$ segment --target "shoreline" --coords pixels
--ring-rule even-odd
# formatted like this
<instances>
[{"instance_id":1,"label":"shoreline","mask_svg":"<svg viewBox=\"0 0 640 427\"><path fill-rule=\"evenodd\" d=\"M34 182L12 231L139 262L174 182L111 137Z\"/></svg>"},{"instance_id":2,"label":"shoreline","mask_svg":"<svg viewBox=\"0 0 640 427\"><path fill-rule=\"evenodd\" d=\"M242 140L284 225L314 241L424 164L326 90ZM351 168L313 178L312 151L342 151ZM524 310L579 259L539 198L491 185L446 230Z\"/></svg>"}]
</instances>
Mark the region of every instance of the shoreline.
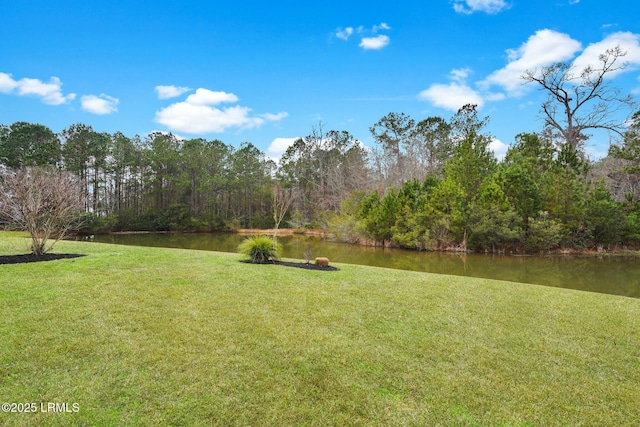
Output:
<instances>
[{"instance_id":1,"label":"shoreline","mask_svg":"<svg viewBox=\"0 0 640 427\"><path fill-rule=\"evenodd\" d=\"M601 249L589 249L561 248L544 252L539 252L497 251L493 252L465 250L458 247L436 249L432 250L422 250L402 248L387 242L382 243L370 240L363 240L359 242L340 242L363 247L374 247L403 250L415 252L434 252L453 253L462 255L467 254L476 254L499 255L518 257L533 256L586 256L590 257L607 256L640 256L640 250L627 248ZM207 231L203 230L189 231L179 231L175 230L165 231L125 231L98 233L78 233L77 236L102 235L172 234L219 234L226 233L250 236L257 235L273 236L275 229L264 229L245 228L229 231ZM333 235L329 231L321 229L305 229L281 228L277 230L276 236L296 236L328 239Z\"/></svg>"}]
</instances>

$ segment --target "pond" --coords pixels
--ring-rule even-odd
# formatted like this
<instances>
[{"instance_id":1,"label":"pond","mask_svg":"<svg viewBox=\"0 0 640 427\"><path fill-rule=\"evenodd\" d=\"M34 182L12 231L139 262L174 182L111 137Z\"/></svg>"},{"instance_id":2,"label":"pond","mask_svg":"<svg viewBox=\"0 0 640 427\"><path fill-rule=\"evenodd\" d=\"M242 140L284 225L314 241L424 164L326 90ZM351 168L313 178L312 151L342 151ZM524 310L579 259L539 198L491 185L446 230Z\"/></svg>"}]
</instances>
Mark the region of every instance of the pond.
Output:
<instances>
[{"instance_id":1,"label":"pond","mask_svg":"<svg viewBox=\"0 0 640 427\"><path fill-rule=\"evenodd\" d=\"M333 262L384 267L396 269L494 279L589 291L640 298L640 256L524 256L420 252L397 249L365 247L331 242L318 238L298 236L282 236L277 239L282 244L285 258L303 259L304 252L310 252L312 257L326 256ZM229 252L237 252L237 246L246 236L235 234L150 233L141 234L97 235L91 239L96 242L144 246L180 248Z\"/></svg>"}]
</instances>

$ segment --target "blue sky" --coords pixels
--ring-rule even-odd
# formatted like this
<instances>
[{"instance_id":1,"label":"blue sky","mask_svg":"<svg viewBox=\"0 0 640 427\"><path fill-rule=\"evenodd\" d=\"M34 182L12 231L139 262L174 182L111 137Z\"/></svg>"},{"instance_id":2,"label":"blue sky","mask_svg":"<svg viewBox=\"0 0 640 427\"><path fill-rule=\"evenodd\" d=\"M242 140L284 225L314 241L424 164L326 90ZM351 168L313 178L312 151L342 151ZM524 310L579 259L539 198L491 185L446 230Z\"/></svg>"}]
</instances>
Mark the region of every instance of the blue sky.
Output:
<instances>
[{"instance_id":1,"label":"blue sky","mask_svg":"<svg viewBox=\"0 0 640 427\"><path fill-rule=\"evenodd\" d=\"M346 1L301 2L297 1L225 3L214 1L61 0L20 2L0 0L0 124L24 121L41 123L58 132L76 122L91 125L95 130L143 136L153 131L170 131L182 137L216 138L236 146L247 140L275 158L297 137L305 136L322 121L325 129L347 130L366 145L374 145L368 128L389 112L403 112L418 120L434 115L448 119L465 103L478 103L481 116L490 116L489 132L497 139L492 146L499 155L518 133L539 131L542 125L539 110L545 95L532 86L523 86L520 77L526 70L560 61L587 63L608 47L619 45L627 51L628 70L615 76L613 83L629 93L640 94L640 30L637 18L640 7L633 2L597 2L585 0L526 1L522 0ZM586 147L594 158L607 153L608 135L595 135Z\"/></svg>"}]
</instances>

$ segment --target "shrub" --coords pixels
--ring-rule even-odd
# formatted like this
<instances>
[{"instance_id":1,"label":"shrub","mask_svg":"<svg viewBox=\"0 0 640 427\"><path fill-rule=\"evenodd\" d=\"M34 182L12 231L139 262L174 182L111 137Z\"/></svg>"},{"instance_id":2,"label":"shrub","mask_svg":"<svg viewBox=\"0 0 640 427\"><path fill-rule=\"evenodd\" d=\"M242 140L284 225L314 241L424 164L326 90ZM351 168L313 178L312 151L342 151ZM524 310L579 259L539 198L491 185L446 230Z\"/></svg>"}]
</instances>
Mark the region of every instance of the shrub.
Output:
<instances>
[{"instance_id":1,"label":"shrub","mask_svg":"<svg viewBox=\"0 0 640 427\"><path fill-rule=\"evenodd\" d=\"M317 265L323 267L328 267L329 265L329 259L325 257L318 257L316 258L315 259L315 265Z\"/></svg>"},{"instance_id":2,"label":"shrub","mask_svg":"<svg viewBox=\"0 0 640 427\"><path fill-rule=\"evenodd\" d=\"M470 214L468 223L469 233L469 246L474 249L488 250L505 249L510 246L516 245L520 239L522 233L521 220L516 211L511 208L503 210L497 207L482 208L477 206Z\"/></svg>"},{"instance_id":3,"label":"shrub","mask_svg":"<svg viewBox=\"0 0 640 427\"><path fill-rule=\"evenodd\" d=\"M82 213L83 221L83 225L80 231L84 233L91 233L89 234L112 232L116 226L117 220L116 215L102 216L98 215L94 213Z\"/></svg>"},{"instance_id":4,"label":"shrub","mask_svg":"<svg viewBox=\"0 0 640 427\"><path fill-rule=\"evenodd\" d=\"M539 211L537 218L529 218L529 226L525 241L525 246L528 251L547 251L557 246L562 239L562 225L559 221L552 219L547 211Z\"/></svg>"},{"instance_id":5,"label":"shrub","mask_svg":"<svg viewBox=\"0 0 640 427\"><path fill-rule=\"evenodd\" d=\"M224 221L224 229L227 231L236 231L242 228L242 224L240 220L236 218L235 218L231 220Z\"/></svg>"},{"instance_id":6,"label":"shrub","mask_svg":"<svg viewBox=\"0 0 640 427\"><path fill-rule=\"evenodd\" d=\"M63 238L70 232L81 228L84 217L78 214L84 210L84 202L79 179L73 174L60 171L52 166L44 168L24 168L13 171L5 168L1 171L0 182L0 220L4 223L29 232L32 241L31 250L34 255L41 256L50 250L54 243Z\"/></svg>"},{"instance_id":7,"label":"shrub","mask_svg":"<svg viewBox=\"0 0 640 427\"><path fill-rule=\"evenodd\" d=\"M242 254L247 255L250 259L252 263L261 263L279 259L278 258L282 250L281 245L273 241L271 237L265 236L255 236L245 239L238 247L238 251Z\"/></svg>"}]
</instances>

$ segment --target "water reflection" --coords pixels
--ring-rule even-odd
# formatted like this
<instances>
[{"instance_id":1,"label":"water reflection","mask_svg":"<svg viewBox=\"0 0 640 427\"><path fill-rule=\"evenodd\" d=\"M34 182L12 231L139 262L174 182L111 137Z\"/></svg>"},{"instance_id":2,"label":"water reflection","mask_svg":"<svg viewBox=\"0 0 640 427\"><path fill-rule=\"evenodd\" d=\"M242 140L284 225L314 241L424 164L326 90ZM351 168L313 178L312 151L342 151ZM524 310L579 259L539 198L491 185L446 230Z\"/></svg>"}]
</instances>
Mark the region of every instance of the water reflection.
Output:
<instances>
[{"instance_id":1,"label":"water reflection","mask_svg":"<svg viewBox=\"0 0 640 427\"><path fill-rule=\"evenodd\" d=\"M321 239L296 236L284 236L278 238L284 249L284 257L302 259L305 252L309 252L315 256L326 256L334 262L384 267L397 269L503 280L621 295L640 298L640 259L632 256L580 257L558 256L549 257L419 252L385 248L364 247L328 242ZM230 252L236 252L238 244L246 237L234 234L172 234L132 234L95 236L93 240L97 242L159 247L167 247Z\"/></svg>"}]
</instances>

